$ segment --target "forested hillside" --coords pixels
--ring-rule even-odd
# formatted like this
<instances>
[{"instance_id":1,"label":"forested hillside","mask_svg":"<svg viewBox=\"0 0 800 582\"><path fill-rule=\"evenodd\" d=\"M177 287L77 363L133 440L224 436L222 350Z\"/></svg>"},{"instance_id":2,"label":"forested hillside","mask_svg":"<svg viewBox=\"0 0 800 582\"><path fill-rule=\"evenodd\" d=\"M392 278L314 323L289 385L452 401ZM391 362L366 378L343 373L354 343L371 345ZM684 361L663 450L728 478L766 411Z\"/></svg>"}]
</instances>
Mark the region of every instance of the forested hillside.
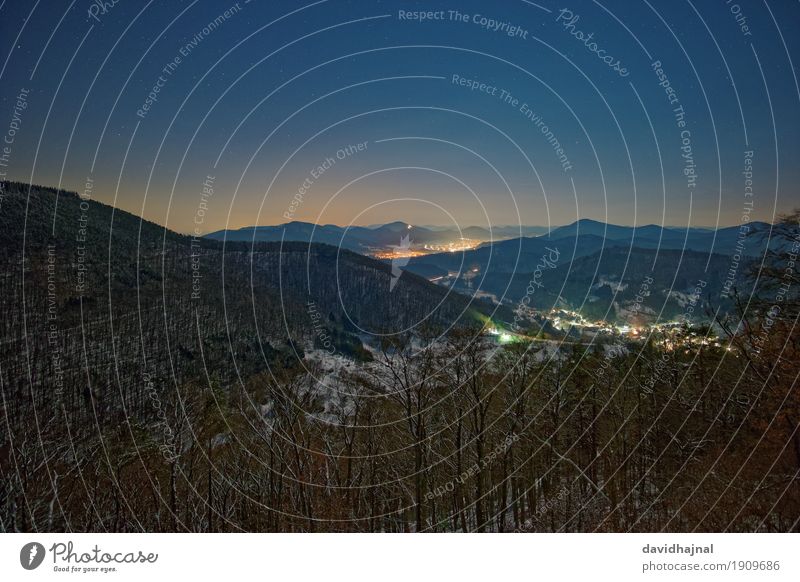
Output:
<instances>
[{"instance_id":1,"label":"forested hillside","mask_svg":"<svg viewBox=\"0 0 800 582\"><path fill-rule=\"evenodd\" d=\"M205 377L204 366L224 381L265 369L278 352L286 351L296 357L324 331L346 342L349 356L365 355L358 333L393 333L424 320L442 328L476 315L468 300L437 287L411 274L404 274L390 293L390 266L335 247L297 243L227 244L180 235L123 211L62 191L10 182L3 202L2 261L3 352L7 358L3 372L7 389L37 400L53 398L42 382L56 377L64 381L64 397L71 407L107 390L112 394L100 400L102 408L117 409L128 398L141 398L142 373L148 373L167 385Z\"/></svg>"},{"instance_id":2,"label":"forested hillside","mask_svg":"<svg viewBox=\"0 0 800 582\"><path fill-rule=\"evenodd\" d=\"M770 235L769 225L754 222L744 236L738 226L713 231L692 229L682 231L652 226L630 228L584 220L555 230L548 235L503 241L461 253L442 253L413 258L407 269L424 276L438 277L454 289L466 293L480 291L490 294L505 305L515 306L527 295L530 306L545 312L554 307L569 308L591 319L632 323L628 316L644 281L648 279L648 296L638 304L654 319L667 320L681 315L687 298L702 280L704 290L697 313L704 317L707 310L729 312L735 308L730 291L735 287L742 293L750 293L755 282L752 267L758 265L767 248L779 249L781 240ZM536 272L544 257L557 256L558 261ZM525 293L532 280L542 285L537 293ZM706 296L714 297L713 303L706 303Z\"/></svg>"}]
</instances>

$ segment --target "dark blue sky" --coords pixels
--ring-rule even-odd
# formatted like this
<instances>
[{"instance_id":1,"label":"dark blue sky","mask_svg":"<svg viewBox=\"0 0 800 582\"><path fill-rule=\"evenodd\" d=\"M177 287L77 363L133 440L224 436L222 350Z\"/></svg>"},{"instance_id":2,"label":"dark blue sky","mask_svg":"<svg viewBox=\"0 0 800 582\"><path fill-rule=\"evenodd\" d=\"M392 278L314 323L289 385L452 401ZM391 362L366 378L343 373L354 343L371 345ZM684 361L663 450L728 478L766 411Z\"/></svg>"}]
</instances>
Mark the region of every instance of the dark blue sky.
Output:
<instances>
[{"instance_id":1,"label":"dark blue sky","mask_svg":"<svg viewBox=\"0 0 800 582\"><path fill-rule=\"evenodd\" d=\"M419 224L564 224L583 217L624 224L711 225L740 223L743 213L766 220L799 204L800 97L794 65L800 61L798 2L569 2L481 2L347 1L133 2L26 2L5 0L0 10L2 73L2 129L15 128L5 171L9 178L83 191L90 177L93 196L183 232L286 222L286 217L326 223L363 224L403 220ZM752 196L745 192L745 152L752 152ZM433 11L426 21L415 20L414 11ZM203 182L213 183L213 195L203 195ZM23 110L17 96L28 89Z\"/></svg>"}]
</instances>

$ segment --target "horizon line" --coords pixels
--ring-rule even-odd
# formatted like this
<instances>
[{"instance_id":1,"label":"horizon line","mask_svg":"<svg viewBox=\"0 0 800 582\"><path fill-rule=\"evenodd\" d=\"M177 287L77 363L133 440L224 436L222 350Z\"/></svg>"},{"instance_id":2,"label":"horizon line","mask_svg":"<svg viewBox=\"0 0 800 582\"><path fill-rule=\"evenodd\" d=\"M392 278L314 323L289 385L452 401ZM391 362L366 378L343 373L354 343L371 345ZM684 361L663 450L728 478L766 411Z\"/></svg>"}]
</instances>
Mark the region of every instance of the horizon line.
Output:
<instances>
[{"instance_id":1,"label":"horizon line","mask_svg":"<svg viewBox=\"0 0 800 582\"><path fill-rule=\"evenodd\" d=\"M667 229L684 229L715 230L740 226L744 224L776 224L765 221L753 221L746 223L721 224L717 226L709 225L663 225L653 222L649 222L642 224L623 224L607 222L592 218L580 218L571 222L549 226L541 224L500 224L489 226L482 226L475 224L470 224L460 229L464 230L470 228L481 228L487 230L503 228L538 228L551 230L571 226L582 221L590 221L612 227L635 228L641 228L651 226ZM272 224L255 224L240 226L231 226L218 229L212 232L245 230L255 228L275 228L295 224L306 224L319 227L330 226L344 229L353 228L366 228L375 229L392 224L400 223L417 228L438 228L457 231L458 227L452 225L432 224L416 224L402 220L395 220L383 223L359 224L342 225L330 222L321 223L304 220L291 220L291 221Z\"/></svg>"}]
</instances>

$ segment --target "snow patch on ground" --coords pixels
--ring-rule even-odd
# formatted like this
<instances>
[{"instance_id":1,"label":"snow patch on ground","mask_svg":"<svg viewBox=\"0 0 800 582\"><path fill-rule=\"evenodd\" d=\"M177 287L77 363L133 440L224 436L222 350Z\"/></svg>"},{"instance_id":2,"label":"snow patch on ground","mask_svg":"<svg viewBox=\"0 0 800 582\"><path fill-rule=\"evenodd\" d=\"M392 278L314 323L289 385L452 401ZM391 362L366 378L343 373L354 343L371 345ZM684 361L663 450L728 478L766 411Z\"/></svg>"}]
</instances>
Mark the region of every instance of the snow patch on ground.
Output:
<instances>
[{"instance_id":1,"label":"snow patch on ground","mask_svg":"<svg viewBox=\"0 0 800 582\"><path fill-rule=\"evenodd\" d=\"M605 276L600 276L598 282L591 288L595 289L599 289L604 286L608 286L612 291L617 292L621 292L628 288L628 283L623 283L607 279Z\"/></svg>"},{"instance_id":2,"label":"snow patch on ground","mask_svg":"<svg viewBox=\"0 0 800 582\"><path fill-rule=\"evenodd\" d=\"M675 300L678 305L682 308L684 308L691 304L693 300L696 300L696 296L692 294L674 290L669 292L669 297Z\"/></svg>"},{"instance_id":3,"label":"snow patch on ground","mask_svg":"<svg viewBox=\"0 0 800 582\"><path fill-rule=\"evenodd\" d=\"M604 356L607 358L624 356L630 353L630 349L626 345L622 344L603 344Z\"/></svg>"},{"instance_id":4,"label":"snow patch on ground","mask_svg":"<svg viewBox=\"0 0 800 582\"><path fill-rule=\"evenodd\" d=\"M533 359L537 362L554 361L562 361L569 358L567 351L561 348L561 342L555 341L544 341L540 349L534 353Z\"/></svg>"}]
</instances>

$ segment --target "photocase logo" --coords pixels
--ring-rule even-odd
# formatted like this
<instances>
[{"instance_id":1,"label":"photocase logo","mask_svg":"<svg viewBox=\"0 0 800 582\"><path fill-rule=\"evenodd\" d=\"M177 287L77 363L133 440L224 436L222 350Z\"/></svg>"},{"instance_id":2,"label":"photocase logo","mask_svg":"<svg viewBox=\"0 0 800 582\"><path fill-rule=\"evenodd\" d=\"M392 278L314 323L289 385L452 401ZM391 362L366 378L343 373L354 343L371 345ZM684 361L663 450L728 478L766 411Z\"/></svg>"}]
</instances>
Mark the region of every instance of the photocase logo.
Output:
<instances>
[{"instance_id":1,"label":"photocase logo","mask_svg":"<svg viewBox=\"0 0 800 582\"><path fill-rule=\"evenodd\" d=\"M410 240L410 234L401 237L400 245L390 245L394 250L394 255L391 260L391 268L390 291L392 291L403 272L402 267L407 266L410 260L410 255L409 251L413 241Z\"/></svg>"},{"instance_id":2,"label":"photocase logo","mask_svg":"<svg viewBox=\"0 0 800 582\"><path fill-rule=\"evenodd\" d=\"M20 562L23 568L27 570L33 570L40 566L45 557L45 549L43 545L37 542L30 542L23 546L20 552Z\"/></svg>"}]
</instances>

